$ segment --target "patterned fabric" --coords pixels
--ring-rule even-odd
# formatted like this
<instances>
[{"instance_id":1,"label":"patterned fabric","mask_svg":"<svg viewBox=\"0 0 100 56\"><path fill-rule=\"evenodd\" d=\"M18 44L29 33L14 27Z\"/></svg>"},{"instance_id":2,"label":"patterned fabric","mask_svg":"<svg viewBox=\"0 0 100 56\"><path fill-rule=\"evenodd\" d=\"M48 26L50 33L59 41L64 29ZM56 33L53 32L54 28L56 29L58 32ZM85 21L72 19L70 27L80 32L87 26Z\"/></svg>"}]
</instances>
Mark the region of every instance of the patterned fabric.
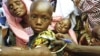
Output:
<instances>
[{"instance_id":1,"label":"patterned fabric","mask_svg":"<svg viewBox=\"0 0 100 56\"><path fill-rule=\"evenodd\" d=\"M35 41L33 40L34 41L33 46L34 47L38 46L39 45L44 44L49 47L50 47L50 43L56 39L55 37L55 33L53 31L49 30L45 31L44 31L40 33L39 34L36 38Z\"/></svg>"},{"instance_id":2,"label":"patterned fabric","mask_svg":"<svg viewBox=\"0 0 100 56\"><path fill-rule=\"evenodd\" d=\"M90 26L90 27L94 28L92 27L95 27L95 25L99 25L100 27L100 0L82 0L80 3L79 8L80 8L82 12L86 12L88 15L88 19Z\"/></svg>"}]
</instances>

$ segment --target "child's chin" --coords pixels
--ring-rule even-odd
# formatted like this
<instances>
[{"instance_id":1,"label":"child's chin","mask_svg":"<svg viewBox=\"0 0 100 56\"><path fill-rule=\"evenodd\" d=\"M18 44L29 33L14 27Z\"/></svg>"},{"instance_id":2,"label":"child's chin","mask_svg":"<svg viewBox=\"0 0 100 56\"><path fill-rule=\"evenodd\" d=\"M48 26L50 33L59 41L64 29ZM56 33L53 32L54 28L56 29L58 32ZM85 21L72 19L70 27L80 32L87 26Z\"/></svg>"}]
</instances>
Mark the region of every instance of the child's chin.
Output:
<instances>
[{"instance_id":1,"label":"child's chin","mask_svg":"<svg viewBox=\"0 0 100 56\"><path fill-rule=\"evenodd\" d=\"M39 33L43 31L41 30L35 30L35 32Z\"/></svg>"}]
</instances>

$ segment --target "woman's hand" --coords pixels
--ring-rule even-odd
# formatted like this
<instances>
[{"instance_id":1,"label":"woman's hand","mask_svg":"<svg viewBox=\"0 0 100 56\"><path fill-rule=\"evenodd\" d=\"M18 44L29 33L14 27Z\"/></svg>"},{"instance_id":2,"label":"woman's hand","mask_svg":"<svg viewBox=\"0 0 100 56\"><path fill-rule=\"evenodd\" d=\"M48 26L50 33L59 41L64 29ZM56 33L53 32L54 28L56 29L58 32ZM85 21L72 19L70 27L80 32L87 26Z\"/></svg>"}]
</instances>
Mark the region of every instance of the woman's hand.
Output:
<instances>
[{"instance_id":1,"label":"woman's hand","mask_svg":"<svg viewBox=\"0 0 100 56\"><path fill-rule=\"evenodd\" d=\"M70 36L67 34L57 33L56 35L56 39L60 40L65 39L70 39Z\"/></svg>"}]
</instances>

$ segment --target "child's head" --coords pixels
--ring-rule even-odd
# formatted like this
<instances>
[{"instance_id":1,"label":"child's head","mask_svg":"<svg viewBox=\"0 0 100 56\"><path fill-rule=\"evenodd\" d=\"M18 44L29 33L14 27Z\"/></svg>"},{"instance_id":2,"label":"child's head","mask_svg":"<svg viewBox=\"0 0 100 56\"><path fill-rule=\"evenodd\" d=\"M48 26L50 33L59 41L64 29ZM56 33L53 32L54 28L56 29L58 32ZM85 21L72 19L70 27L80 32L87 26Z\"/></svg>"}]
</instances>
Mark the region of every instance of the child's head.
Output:
<instances>
[{"instance_id":1,"label":"child's head","mask_svg":"<svg viewBox=\"0 0 100 56\"><path fill-rule=\"evenodd\" d=\"M41 31L47 30L48 26L51 24L52 18L52 11L53 11L52 7L48 1L42 0L36 0L38 1L34 1L31 6L30 9L30 18L29 19L30 25L35 32L36 33L43 32Z\"/></svg>"},{"instance_id":2,"label":"child's head","mask_svg":"<svg viewBox=\"0 0 100 56\"><path fill-rule=\"evenodd\" d=\"M22 0L8 0L7 2L7 6L11 14L15 16L20 17L24 16L27 12L26 6L25 5Z\"/></svg>"},{"instance_id":3,"label":"child's head","mask_svg":"<svg viewBox=\"0 0 100 56\"><path fill-rule=\"evenodd\" d=\"M55 27L55 31L58 33L68 33L68 31L71 27L71 23L70 19L66 19L66 18L56 23Z\"/></svg>"},{"instance_id":4,"label":"child's head","mask_svg":"<svg viewBox=\"0 0 100 56\"><path fill-rule=\"evenodd\" d=\"M94 37L98 39L100 39L100 26L95 26L92 31L93 38Z\"/></svg>"}]
</instances>

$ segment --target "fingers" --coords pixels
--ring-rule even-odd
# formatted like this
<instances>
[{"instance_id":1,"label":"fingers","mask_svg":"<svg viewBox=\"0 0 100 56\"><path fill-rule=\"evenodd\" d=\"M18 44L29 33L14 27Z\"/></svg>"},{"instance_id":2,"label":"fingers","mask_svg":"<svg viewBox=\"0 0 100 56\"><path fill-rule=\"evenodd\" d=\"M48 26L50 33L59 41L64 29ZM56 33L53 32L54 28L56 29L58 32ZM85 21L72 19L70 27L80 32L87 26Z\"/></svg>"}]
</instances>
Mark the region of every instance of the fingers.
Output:
<instances>
[{"instance_id":1,"label":"fingers","mask_svg":"<svg viewBox=\"0 0 100 56\"><path fill-rule=\"evenodd\" d=\"M64 38L64 34L58 33L56 35L56 39L60 39L59 40L63 38Z\"/></svg>"},{"instance_id":2,"label":"fingers","mask_svg":"<svg viewBox=\"0 0 100 56\"><path fill-rule=\"evenodd\" d=\"M65 42L61 40L57 40L52 43L54 45L64 45L65 43Z\"/></svg>"}]
</instances>

